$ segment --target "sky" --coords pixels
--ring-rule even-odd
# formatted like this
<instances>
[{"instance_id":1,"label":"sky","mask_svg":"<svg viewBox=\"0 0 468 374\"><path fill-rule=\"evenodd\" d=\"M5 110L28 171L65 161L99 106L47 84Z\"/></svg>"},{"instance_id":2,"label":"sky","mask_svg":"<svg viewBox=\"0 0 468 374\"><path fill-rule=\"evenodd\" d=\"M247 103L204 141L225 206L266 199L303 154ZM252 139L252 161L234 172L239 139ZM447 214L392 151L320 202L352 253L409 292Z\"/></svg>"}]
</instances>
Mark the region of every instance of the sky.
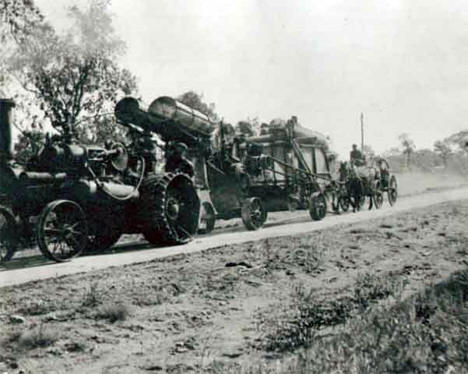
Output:
<instances>
[{"instance_id":1,"label":"sky","mask_svg":"<svg viewBox=\"0 0 468 374\"><path fill-rule=\"evenodd\" d=\"M120 62L138 77L141 97L148 103L162 95L176 96L188 90L202 93L205 101L215 103L217 112L225 121L233 123L248 117L267 122L274 118L289 118L295 114L302 125L329 135L335 150L343 157L347 155L353 143L360 143L360 112L364 113L365 142L379 153L398 145L398 134L408 133L418 148L432 148L434 141L468 128L468 2L461 0L235 0L112 0L111 5L116 33L127 43L127 52ZM66 27L66 7L73 5L83 6L87 0L34 0L50 22L58 28Z\"/></svg>"}]
</instances>

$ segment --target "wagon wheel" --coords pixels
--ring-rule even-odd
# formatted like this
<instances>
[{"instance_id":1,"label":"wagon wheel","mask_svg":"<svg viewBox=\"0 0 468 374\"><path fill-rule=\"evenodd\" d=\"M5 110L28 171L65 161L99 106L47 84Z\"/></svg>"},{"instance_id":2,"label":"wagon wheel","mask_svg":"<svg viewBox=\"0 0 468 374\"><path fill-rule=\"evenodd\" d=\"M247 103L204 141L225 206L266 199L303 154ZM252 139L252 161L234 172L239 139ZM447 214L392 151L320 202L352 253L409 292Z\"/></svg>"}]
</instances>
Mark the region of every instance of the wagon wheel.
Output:
<instances>
[{"instance_id":1,"label":"wagon wheel","mask_svg":"<svg viewBox=\"0 0 468 374\"><path fill-rule=\"evenodd\" d=\"M116 225L108 224L104 224L100 229L96 228L94 235L89 235L87 244L86 251L90 252L95 251L102 251L107 249L111 247L118 242L122 234L122 229Z\"/></svg>"},{"instance_id":2,"label":"wagon wheel","mask_svg":"<svg viewBox=\"0 0 468 374\"><path fill-rule=\"evenodd\" d=\"M339 214L340 208L340 196L339 192L335 191L332 191L331 196L331 205L333 212Z\"/></svg>"},{"instance_id":3,"label":"wagon wheel","mask_svg":"<svg viewBox=\"0 0 468 374\"><path fill-rule=\"evenodd\" d=\"M345 212L347 212L349 209L350 205L350 201L348 197L343 195L341 196L340 196L338 200L340 208Z\"/></svg>"},{"instance_id":4,"label":"wagon wheel","mask_svg":"<svg viewBox=\"0 0 468 374\"><path fill-rule=\"evenodd\" d=\"M313 220L320 220L324 218L326 214L327 210L327 203L324 194L321 193L312 195L309 201L309 211L310 215Z\"/></svg>"},{"instance_id":5,"label":"wagon wheel","mask_svg":"<svg viewBox=\"0 0 468 374\"><path fill-rule=\"evenodd\" d=\"M242 220L245 226L249 230L256 230L262 227L266 220L267 216L267 212L259 198L254 197L245 199L242 205L241 210L241 214Z\"/></svg>"},{"instance_id":6,"label":"wagon wheel","mask_svg":"<svg viewBox=\"0 0 468 374\"><path fill-rule=\"evenodd\" d=\"M14 217L12 213L6 208L0 206L0 262L5 262L10 260L13 256L19 244L17 236L16 227L16 222Z\"/></svg>"},{"instance_id":7,"label":"wagon wheel","mask_svg":"<svg viewBox=\"0 0 468 374\"><path fill-rule=\"evenodd\" d=\"M163 175L150 175L143 181L141 191L142 222L144 226L143 231L144 238L151 243L159 245L164 244L172 245L188 243L196 233L198 228L200 209L200 201L192 181L186 174L180 174L167 173Z\"/></svg>"},{"instance_id":8,"label":"wagon wheel","mask_svg":"<svg viewBox=\"0 0 468 374\"><path fill-rule=\"evenodd\" d=\"M382 191L380 182L377 182L376 185L373 195L372 194L372 199L376 208L376 209L380 209L382 207L384 198L383 195L383 191Z\"/></svg>"},{"instance_id":9,"label":"wagon wheel","mask_svg":"<svg viewBox=\"0 0 468 374\"><path fill-rule=\"evenodd\" d=\"M47 205L41 212L37 225L37 242L42 253L48 258L54 261L61 262L67 261L79 255L88 245L88 229L85 215L81 207L74 202L67 200L55 200Z\"/></svg>"},{"instance_id":10,"label":"wagon wheel","mask_svg":"<svg viewBox=\"0 0 468 374\"><path fill-rule=\"evenodd\" d=\"M388 195L388 200L391 206L393 206L395 203L397 199L398 195L398 189L397 182L395 176L392 175L390 179L387 193Z\"/></svg>"},{"instance_id":11,"label":"wagon wheel","mask_svg":"<svg viewBox=\"0 0 468 374\"><path fill-rule=\"evenodd\" d=\"M205 234L209 233L213 230L215 225L216 217L213 205L210 202L206 201L204 202L203 202L201 206L200 217L200 221L198 229L198 233L201 234Z\"/></svg>"}]
</instances>

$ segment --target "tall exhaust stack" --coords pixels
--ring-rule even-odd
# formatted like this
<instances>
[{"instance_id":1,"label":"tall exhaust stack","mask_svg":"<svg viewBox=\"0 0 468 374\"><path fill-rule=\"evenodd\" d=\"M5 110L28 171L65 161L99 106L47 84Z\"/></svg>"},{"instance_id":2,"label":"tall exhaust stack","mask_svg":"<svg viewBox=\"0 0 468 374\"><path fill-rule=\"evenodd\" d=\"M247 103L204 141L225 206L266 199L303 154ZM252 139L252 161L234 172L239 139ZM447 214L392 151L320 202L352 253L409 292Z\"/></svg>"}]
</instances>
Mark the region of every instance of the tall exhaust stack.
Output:
<instances>
[{"instance_id":1,"label":"tall exhaust stack","mask_svg":"<svg viewBox=\"0 0 468 374\"><path fill-rule=\"evenodd\" d=\"M10 99L0 98L0 163L7 162L13 159L12 136L12 110L15 105L14 101Z\"/></svg>"}]
</instances>

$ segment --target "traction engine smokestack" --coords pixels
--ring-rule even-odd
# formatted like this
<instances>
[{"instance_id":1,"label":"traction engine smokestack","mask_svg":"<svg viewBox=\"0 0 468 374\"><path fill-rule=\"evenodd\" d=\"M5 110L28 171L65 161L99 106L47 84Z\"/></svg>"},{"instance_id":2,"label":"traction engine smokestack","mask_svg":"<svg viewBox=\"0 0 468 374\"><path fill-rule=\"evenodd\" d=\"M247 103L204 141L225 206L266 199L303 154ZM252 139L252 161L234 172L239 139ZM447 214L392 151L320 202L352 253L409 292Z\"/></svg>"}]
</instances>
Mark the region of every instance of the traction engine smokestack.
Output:
<instances>
[{"instance_id":1,"label":"traction engine smokestack","mask_svg":"<svg viewBox=\"0 0 468 374\"><path fill-rule=\"evenodd\" d=\"M4 99L0 99L0 163L4 163L9 161L13 159L12 142L12 109L15 105L14 101L10 99L6 99L2 98Z\"/></svg>"}]
</instances>

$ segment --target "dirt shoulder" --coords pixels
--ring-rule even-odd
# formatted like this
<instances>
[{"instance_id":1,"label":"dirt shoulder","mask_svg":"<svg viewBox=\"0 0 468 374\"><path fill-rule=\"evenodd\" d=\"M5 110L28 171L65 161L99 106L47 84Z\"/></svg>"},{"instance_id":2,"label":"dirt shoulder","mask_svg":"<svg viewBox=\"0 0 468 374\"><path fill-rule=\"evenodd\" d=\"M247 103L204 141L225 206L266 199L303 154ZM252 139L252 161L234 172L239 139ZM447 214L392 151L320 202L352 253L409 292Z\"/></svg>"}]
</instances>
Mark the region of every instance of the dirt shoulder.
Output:
<instances>
[{"instance_id":1,"label":"dirt shoulder","mask_svg":"<svg viewBox=\"0 0 468 374\"><path fill-rule=\"evenodd\" d=\"M105 269L81 275L67 276L0 289L0 328L3 334L0 351L0 371L32 373L59 373L218 372L262 372L260 368L280 368L310 345L311 340L336 335L338 330L376 305L395 304L467 267L468 219L468 202L451 202L360 223L340 225L314 233L270 239L220 247L188 255L183 254L139 264Z\"/></svg>"}]
</instances>

